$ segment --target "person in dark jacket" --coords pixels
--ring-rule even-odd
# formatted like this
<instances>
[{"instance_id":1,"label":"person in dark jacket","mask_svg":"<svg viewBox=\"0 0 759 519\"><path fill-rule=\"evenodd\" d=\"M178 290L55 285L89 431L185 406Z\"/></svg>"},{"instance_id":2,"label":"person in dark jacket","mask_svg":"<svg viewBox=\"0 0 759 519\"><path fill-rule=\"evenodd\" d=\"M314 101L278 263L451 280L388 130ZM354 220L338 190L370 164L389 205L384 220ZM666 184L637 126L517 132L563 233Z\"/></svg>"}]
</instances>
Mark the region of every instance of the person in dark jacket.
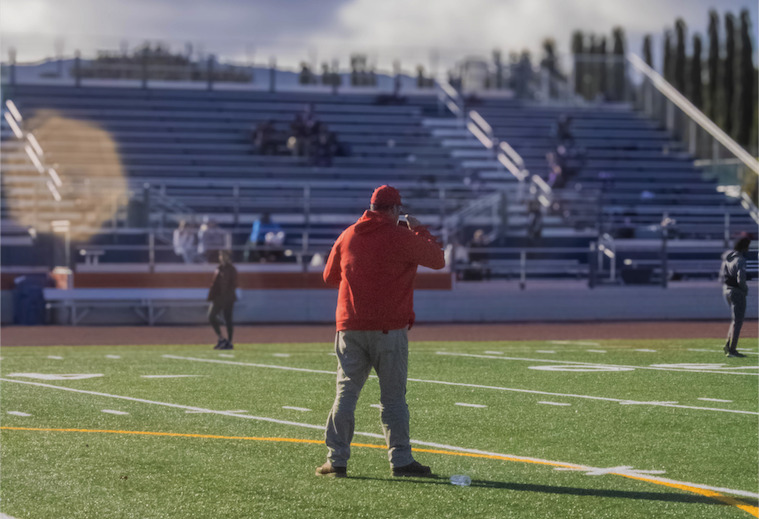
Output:
<instances>
[{"instance_id":1,"label":"person in dark jacket","mask_svg":"<svg viewBox=\"0 0 759 519\"><path fill-rule=\"evenodd\" d=\"M727 357L742 357L746 356L737 351L737 345L745 314L748 289L746 273L746 258L751 240L750 236L742 235L736 242L733 250L726 251L722 256L722 263L720 271L720 279L722 283L724 296L731 312L731 321L724 350Z\"/></svg>"},{"instance_id":2,"label":"person in dark jacket","mask_svg":"<svg viewBox=\"0 0 759 519\"><path fill-rule=\"evenodd\" d=\"M236 295L237 281L237 269L233 266L229 251L219 251L219 265L214 274L212 283L206 300L211 302L208 313L208 319L218 339L215 349L233 349L232 341L234 328L233 321L233 312L234 304L237 299ZM223 314L227 332L227 338L223 337L221 330L219 318L219 313Z\"/></svg>"},{"instance_id":3,"label":"person in dark jacket","mask_svg":"<svg viewBox=\"0 0 759 519\"><path fill-rule=\"evenodd\" d=\"M406 400L408 357L407 331L414 322L413 289L418 265L438 270L445 266L444 253L439 243L417 219L409 215L405 215L405 226L399 226L401 195L394 187L382 186L373 191L370 208L357 222L346 229L334 243L322 276L327 285L338 287L335 348L338 361L336 396L325 430L325 442L328 449L327 462L317 468L316 474L322 476L346 477L351 442L354 431L354 413L359 394L373 367L379 379L381 419L393 476L432 476L431 469L414 460L411 450L409 432L409 412Z\"/></svg>"}]
</instances>

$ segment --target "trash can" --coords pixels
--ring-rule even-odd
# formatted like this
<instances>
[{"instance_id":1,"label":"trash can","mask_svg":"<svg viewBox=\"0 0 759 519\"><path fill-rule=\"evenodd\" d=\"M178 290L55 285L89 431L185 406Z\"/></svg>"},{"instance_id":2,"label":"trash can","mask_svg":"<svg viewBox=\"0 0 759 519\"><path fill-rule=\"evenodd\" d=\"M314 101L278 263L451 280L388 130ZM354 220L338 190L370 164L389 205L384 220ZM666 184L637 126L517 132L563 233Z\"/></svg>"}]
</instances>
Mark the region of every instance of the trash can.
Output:
<instances>
[{"instance_id":1,"label":"trash can","mask_svg":"<svg viewBox=\"0 0 759 519\"><path fill-rule=\"evenodd\" d=\"M18 277L14 281L14 324L25 325L38 325L45 324L46 306L43 289L47 284L47 276L41 275L26 275Z\"/></svg>"}]
</instances>

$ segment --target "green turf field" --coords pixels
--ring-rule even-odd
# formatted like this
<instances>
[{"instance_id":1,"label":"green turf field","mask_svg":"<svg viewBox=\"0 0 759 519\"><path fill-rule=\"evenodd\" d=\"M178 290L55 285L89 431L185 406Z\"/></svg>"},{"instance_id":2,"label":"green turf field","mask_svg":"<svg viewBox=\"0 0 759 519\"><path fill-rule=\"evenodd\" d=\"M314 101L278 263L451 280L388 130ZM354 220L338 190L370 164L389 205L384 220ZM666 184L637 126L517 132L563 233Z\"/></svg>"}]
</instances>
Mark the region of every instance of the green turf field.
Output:
<instances>
[{"instance_id":1,"label":"green turf field","mask_svg":"<svg viewBox=\"0 0 759 519\"><path fill-rule=\"evenodd\" d=\"M334 357L331 344L240 345L233 351L215 351L206 346L162 346L2 348L0 361L1 451L0 511L18 519L83 518L241 518L360 517L607 518L708 518L757 516L759 440L759 356L753 338L741 343L747 358L724 358L719 340L415 343L410 345L408 399L417 460L431 465L438 479L392 479L380 433L377 379L369 379L357 407L355 445L347 479L317 478L313 470L325 460L322 429L334 397ZM448 483L453 474L470 475L473 485L461 488Z\"/></svg>"}]
</instances>

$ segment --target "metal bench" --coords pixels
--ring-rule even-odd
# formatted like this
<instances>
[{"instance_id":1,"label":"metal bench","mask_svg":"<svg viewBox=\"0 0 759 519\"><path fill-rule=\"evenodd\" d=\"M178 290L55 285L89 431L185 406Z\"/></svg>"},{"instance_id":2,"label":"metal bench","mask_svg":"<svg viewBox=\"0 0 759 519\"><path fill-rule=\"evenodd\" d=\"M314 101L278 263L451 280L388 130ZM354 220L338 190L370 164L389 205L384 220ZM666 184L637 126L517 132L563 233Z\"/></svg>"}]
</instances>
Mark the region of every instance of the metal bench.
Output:
<instances>
[{"instance_id":1,"label":"metal bench","mask_svg":"<svg viewBox=\"0 0 759 519\"><path fill-rule=\"evenodd\" d=\"M166 311L170 307L207 306L207 289L190 288L186 289L159 289L141 288L115 289L111 288L103 289L65 289L45 288L44 293L47 308L62 308L68 311L68 317L71 325L76 325L94 309L101 308L123 308L131 310L149 325L154 325Z\"/></svg>"}]
</instances>

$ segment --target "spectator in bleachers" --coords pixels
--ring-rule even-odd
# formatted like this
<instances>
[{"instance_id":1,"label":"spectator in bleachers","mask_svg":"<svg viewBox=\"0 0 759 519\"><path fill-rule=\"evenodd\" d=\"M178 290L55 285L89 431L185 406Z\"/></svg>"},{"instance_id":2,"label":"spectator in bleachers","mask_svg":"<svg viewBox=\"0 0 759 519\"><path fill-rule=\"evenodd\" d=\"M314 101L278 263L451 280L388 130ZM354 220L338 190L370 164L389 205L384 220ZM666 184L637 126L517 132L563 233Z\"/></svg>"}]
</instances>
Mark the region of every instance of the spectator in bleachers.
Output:
<instances>
[{"instance_id":1,"label":"spectator in bleachers","mask_svg":"<svg viewBox=\"0 0 759 519\"><path fill-rule=\"evenodd\" d=\"M272 262L281 261L284 256L284 249L285 233L279 224L271 222L271 215L267 212L262 214L260 218L254 221L248 241L245 247L244 258L245 261L260 262Z\"/></svg>"},{"instance_id":2,"label":"spectator in bleachers","mask_svg":"<svg viewBox=\"0 0 759 519\"><path fill-rule=\"evenodd\" d=\"M254 131L253 141L255 152L261 155L277 155L277 150L276 131L273 118L259 124Z\"/></svg>"},{"instance_id":3,"label":"spectator in bleachers","mask_svg":"<svg viewBox=\"0 0 759 519\"><path fill-rule=\"evenodd\" d=\"M556 146L561 146L570 147L574 145L574 136L571 130L571 126L573 120L571 116L566 114L561 114L551 129L553 136L556 140Z\"/></svg>"},{"instance_id":4,"label":"spectator in bleachers","mask_svg":"<svg viewBox=\"0 0 759 519\"><path fill-rule=\"evenodd\" d=\"M226 249L228 244L228 233L219 227L216 221L206 216L198 232L198 254L206 259L210 263L215 262L218 258L219 252Z\"/></svg>"},{"instance_id":5,"label":"spectator in bleachers","mask_svg":"<svg viewBox=\"0 0 759 519\"><path fill-rule=\"evenodd\" d=\"M546 155L546 159L548 163L548 173L547 184L553 189L562 189L566 184L566 177L560 164L557 158L557 154L554 152L548 152Z\"/></svg>"},{"instance_id":6,"label":"spectator in bleachers","mask_svg":"<svg viewBox=\"0 0 759 519\"><path fill-rule=\"evenodd\" d=\"M469 262L471 271L473 275L472 279L490 279L490 270L488 266L488 253L477 250L489 247L490 243L483 229L477 229L474 233L472 239L468 245L469 253Z\"/></svg>"},{"instance_id":7,"label":"spectator in bleachers","mask_svg":"<svg viewBox=\"0 0 759 519\"><path fill-rule=\"evenodd\" d=\"M178 228L173 231L173 247L175 254L182 257L185 263L194 263L196 258L197 244L197 232L193 225L182 219L179 223Z\"/></svg>"},{"instance_id":8,"label":"spectator in bleachers","mask_svg":"<svg viewBox=\"0 0 759 519\"><path fill-rule=\"evenodd\" d=\"M536 199L531 199L528 204L527 227L527 234L530 245L534 246L537 245L541 238L543 227L543 216L541 203Z\"/></svg>"},{"instance_id":9,"label":"spectator in bleachers","mask_svg":"<svg viewBox=\"0 0 759 519\"><path fill-rule=\"evenodd\" d=\"M233 308L237 298L236 294L237 284L237 269L233 266L229 251L223 250L217 254L219 265L214 274L213 280L207 298L211 303L208 312L208 318L218 339L214 349L233 349L233 334L234 330L233 317ZM222 334L218 317L221 312L223 315L227 333L226 339Z\"/></svg>"},{"instance_id":10,"label":"spectator in bleachers","mask_svg":"<svg viewBox=\"0 0 759 519\"><path fill-rule=\"evenodd\" d=\"M323 123L318 123L318 132L312 147L314 151L310 158L310 163L316 166L321 166L328 167L332 165L332 159L337 153L339 146L335 134L329 131L327 125Z\"/></svg>"}]
</instances>

